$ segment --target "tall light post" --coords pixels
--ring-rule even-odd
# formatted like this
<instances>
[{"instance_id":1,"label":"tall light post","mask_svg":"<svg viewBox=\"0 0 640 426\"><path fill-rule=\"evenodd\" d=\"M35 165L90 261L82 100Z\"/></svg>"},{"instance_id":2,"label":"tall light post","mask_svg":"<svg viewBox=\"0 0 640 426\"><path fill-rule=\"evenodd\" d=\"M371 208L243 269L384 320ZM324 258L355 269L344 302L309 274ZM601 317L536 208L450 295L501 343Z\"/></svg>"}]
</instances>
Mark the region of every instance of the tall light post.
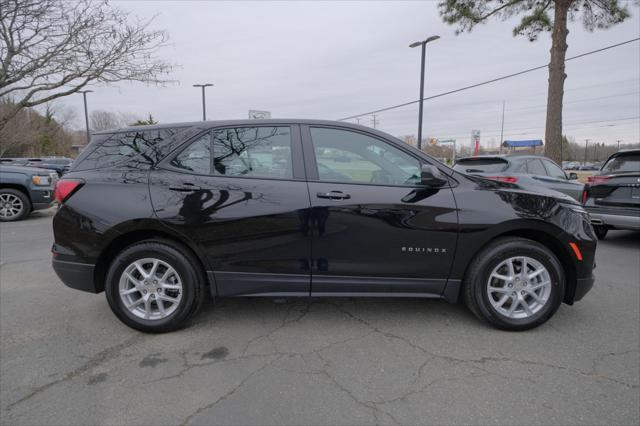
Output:
<instances>
[{"instance_id":1,"label":"tall light post","mask_svg":"<svg viewBox=\"0 0 640 426\"><path fill-rule=\"evenodd\" d=\"M202 91L202 105L203 117L203 121L206 121L206 112L205 93L205 88L211 86L213 86L213 84L207 83L203 84L194 84L193 87L201 87Z\"/></svg>"},{"instance_id":2,"label":"tall light post","mask_svg":"<svg viewBox=\"0 0 640 426\"><path fill-rule=\"evenodd\" d=\"M422 143L422 132L423 110L424 87L425 67L426 44L432 41L434 41L440 38L439 36L435 35L428 38L422 41L415 42L409 45L410 48L414 48L420 46L422 47L421 66L420 88L419 109L418 132L418 149L422 150L421 149Z\"/></svg>"},{"instance_id":3,"label":"tall light post","mask_svg":"<svg viewBox=\"0 0 640 426\"><path fill-rule=\"evenodd\" d=\"M89 144L90 140L90 133L88 116L87 99L86 94L94 91L90 90L85 90L83 91L78 91L78 93L82 93L83 95L84 107L85 120L86 128L86 134L87 144Z\"/></svg>"}]
</instances>

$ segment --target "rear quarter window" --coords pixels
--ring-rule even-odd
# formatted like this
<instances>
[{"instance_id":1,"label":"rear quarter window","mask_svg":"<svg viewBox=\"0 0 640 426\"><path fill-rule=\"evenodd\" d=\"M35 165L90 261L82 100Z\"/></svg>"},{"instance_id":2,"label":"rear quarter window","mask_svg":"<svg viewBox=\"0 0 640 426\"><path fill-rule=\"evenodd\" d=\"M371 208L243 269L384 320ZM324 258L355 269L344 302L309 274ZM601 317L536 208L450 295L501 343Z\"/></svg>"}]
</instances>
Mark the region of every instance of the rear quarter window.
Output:
<instances>
[{"instance_id":1,"label":"rear quarter window","mask_svg":"<svg viewBox=\"0 0 640 426\"><path fill-rule=\"evenodd\" d=\"M72 169L76 171L104 168L122 164L135 158L139 163L154 164L158 161L161 147L165 141L172 138L185 128L166 128L153 130L120 132L108 135L97 135L90 144L74 163Z\"/></svg>"},{"instance_id":2,"label":"rear quarter window","mask_svg":"<svg viewBox=\"0 0 640 426\"><path fill-rule=\"evenodd\" d=\"M507 169L508 165L508 161L497 159L474 159L472 160L461 160L454 165L454 170L465 173L494 173L501 172Z\"/></svg>"}]
</instances>

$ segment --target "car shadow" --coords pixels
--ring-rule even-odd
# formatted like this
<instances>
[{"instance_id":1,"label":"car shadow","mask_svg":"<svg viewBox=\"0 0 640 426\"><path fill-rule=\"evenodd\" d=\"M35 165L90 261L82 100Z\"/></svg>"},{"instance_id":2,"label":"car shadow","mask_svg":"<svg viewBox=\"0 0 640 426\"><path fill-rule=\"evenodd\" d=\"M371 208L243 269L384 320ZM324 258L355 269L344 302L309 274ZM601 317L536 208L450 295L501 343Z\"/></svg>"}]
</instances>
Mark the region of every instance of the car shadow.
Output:
<instances>
[{"instance_id":1,"label":"car shadow","mask_svg":"<svg viewBox=\"0 0 640 426\"><path fill-rule=\"evenodd\" d=\"M314 329L323 330L327 327L341 326L357 321L371 328L380 322L418 324L426 329L441 330L451 326L477 329L496 330L475 317L462 303L452 304L440 299L397 298L347 298L260 298L241 297L237 298L220 298L215 300L207 299L196 317L186 329L193 330L205 328L213 325L224 328L244 321L266 324L291 324L299 322L305 317L310 317L315 324Z\"/></svg>"},{"instance_id":2,"label":"car shadow","mask_svg":"<svg viewBox=\"0 0 640 426\"><path fill-rule=\"evenodd\" d=\"M640 231L632 231L614 230L610 230L604 240L599 241L599 244L605 245L605 247L607 243L617 244L615 245L620 246L631 248L640 248Z\"/></svg>"}]
</instances>

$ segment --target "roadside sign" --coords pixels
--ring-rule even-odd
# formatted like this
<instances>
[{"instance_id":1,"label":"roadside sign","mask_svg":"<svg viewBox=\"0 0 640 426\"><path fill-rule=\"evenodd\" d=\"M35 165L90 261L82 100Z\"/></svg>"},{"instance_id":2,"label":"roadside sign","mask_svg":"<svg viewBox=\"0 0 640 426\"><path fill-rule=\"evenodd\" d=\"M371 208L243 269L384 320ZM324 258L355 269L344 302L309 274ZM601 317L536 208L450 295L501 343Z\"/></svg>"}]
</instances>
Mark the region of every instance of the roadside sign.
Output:
<instances>
[{"instance_id":1,"label":"roadside sign","mask_svg":"<svg viewBox=\"0 0 640 426\"><path fill-rule=\"evenodd\" d=\"M474 145L474 156L477 156L479 152L480 138L480 130L472 130L472 142Z\"/></svg>"},{"instance_id":2,"label":"roadside sign","mask_svg":"<svg viewBox=\"0 0 640 426\"><path fill-rule=\"evenodd\" d=\"M248 114L248 118L251 119L270 119L271 117L271 112L269 111L255 110L249 110Z\"/></svg>"}]
</instances>

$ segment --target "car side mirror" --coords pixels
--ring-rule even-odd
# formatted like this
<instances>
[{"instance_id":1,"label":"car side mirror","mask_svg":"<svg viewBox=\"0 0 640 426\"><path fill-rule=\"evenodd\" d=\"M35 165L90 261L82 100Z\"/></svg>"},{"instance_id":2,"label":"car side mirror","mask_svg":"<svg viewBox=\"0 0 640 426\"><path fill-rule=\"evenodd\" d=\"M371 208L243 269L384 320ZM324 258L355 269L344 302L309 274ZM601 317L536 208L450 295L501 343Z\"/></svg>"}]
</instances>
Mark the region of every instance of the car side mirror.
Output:
<instances>
[{"instance_id":1,"label":"car side mirror","mask_svg":"<svg viewBox=\"0 0 640 426\"><path fill-rule=\"evenodd\" d=\"M421 167L421 184L431 187L440 187L445 185L448 181L445 175L435 166L427 164L423 164Z\"/></svg>"},{"instance_id":2,"label":"car side mirror","mask_svg":"<svg viewBox=\"0 0 640 426\"><path fill-rule=\"evenodd\" d=\"M569 180L576 180L578 179L578 175L574 172L570 172L572 173L569 173Z\"/></svg>"}]
</instances>

